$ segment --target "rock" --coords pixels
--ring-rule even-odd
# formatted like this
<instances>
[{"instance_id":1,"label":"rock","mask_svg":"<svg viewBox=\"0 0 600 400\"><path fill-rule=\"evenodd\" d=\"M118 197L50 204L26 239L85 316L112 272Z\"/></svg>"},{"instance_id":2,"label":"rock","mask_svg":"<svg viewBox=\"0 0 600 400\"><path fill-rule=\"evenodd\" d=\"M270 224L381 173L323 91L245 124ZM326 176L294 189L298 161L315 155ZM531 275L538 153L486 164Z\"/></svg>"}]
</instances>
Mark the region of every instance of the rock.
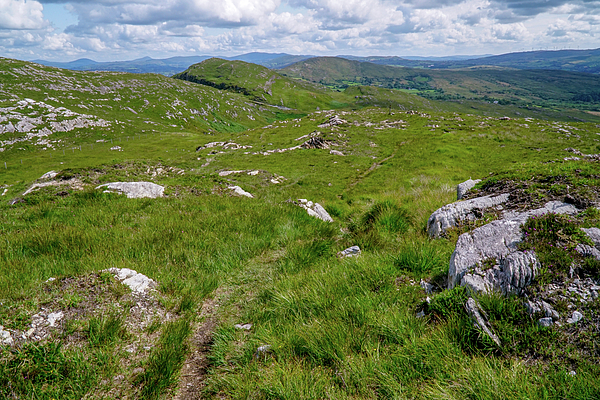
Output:
<instances>
[{"instance_id":1,"label":"rock","mask_svg":"<svg viewBox=\"0 0 600 400\"><path fill-rule=\"evenodd\" d=\"M113 192L126 194L128 198L156 198L163 197L164 187L150 182L113 182L98 186L95 189L106 188L105 192Z\"/></svg>"},{"instance_id":2,"label":"rock","mask_svg":"<svg viewBox=\"0 0 600 400\"><path fill-rule=\"evenodd\" d=\"M111 268L106 270L114 275L116 279L120 281L131 289L133 293L141 294L145 294L149 291L156 288L157 285L156 282L144 275L133 270L126 268Z\"/></svg>"},{"instance_id":3,"label":"rock","mask_svg":"<svg viewBox=\"0 0 600 400\"><path fill-rule=\"evenodd\" d=\"M520 293L534 278L539 265L536 255L532 251L520 252L517 246L522 240L521 226L531 217L542 215L551 212L562 214L575 214L579 211L574 206L561 202L549 202L542 208L521 213L515 213L509 218L494 221L460 236L450 260L448 279L448 287L452 288L459 284L468 287L476 292L487 292L495 290L505 293Z\"/></svg>"},{"instance_id":4,"label":"rock","mask_svg":"<svg viewBox=\"0 0 600 400\"><path fill-rule=\"evenodd\" d=\"M429 236L433 238L442 236L449 229L458 225L461 221L468 220L474 220L482 216L482 210L493 207L506 202L509 198L509 194L503 194L496 196L486 196L464 201L459 201L442 207L432 213L428 221L427 228Z\"/></svg>"},{"instance_id":5,"label":"rock","mask_svg":"<svg viewBox=\"0 0 600 400\"><path fill-rule=\"evenodd\" d=\"M329 142L324 139L320 137L316 136L311 138L302 144L300 147L306 149L329 149L330 145Z\"/></svg>"},{"instance_id":6,"label":"rock","mask_svg":"<svg viewBox=\"0 0 600 400\"><path fill-rule=\"evenodd\" d=\"M357 246L353 246L337 253L337 256L341 258L348 257L352 257L357 256L361 254L361 249Z\"/></svg>"},{"instance_id":7,"label":"rock","mask_svg":"<svg viewBox=\"0 0 600 400\"><path fill-rule=\"evenodd\" d=\"M5 330L4 330L3 326L0 325L0 343L4 345L7 345L12 346L14 342L10 332Z\"/></svg>"},{"instance_id":8,"label":"rock","mask_svg":"<svg viewBox=\"0 0 600 400\"><path fill-rule=\"evenodd\" d=\"M457 185L457 200L461 200L468 191L472 188L478 183L482 181L480 180L474 180L470 179Z\"/></svg>"},{"instance_id":9,"label":"rock","mask_svg":"<svg viewBox=\"0 0 600 400\"><path fill-rule=\"evenodd\" d=\"M577 311L574 311L572 314L571 318L568 318L566 322L569 324L573 324L578 322L584 318L583 314Z\"/></svg>"},{"instance_id":10,"label":"rock","mask_svg":"<svg viewBox=\"0 0 600 400\"><path fill-rule=\"evenodd\" d=\"M22 198L17 197L10 200L8 204L11 205L13 205L21 203L25 203L24 199Z\"/></svg>"},{"instance_id":11,"label":"rock","mask_svg":"<svg viewBox=\"0 0 600 400\"><path fill-rule=\"evenodd\" d=\"M553 324L553 319L549 317L544 317L546 318L540 318L538 321L538 325L542 327L551 327Z\"/></svg>"},{"instance_id":12,"label":"rock","mask_svg":"<svg viewBox=\"0 0 600 400\"><path fill-rule=\"evenodd\" d=\"M575 249L576 252L585 257L592 257L596 259L596 260L600 260L600 251L595 247L583 244L578 244Z\"/></svg>"},{"instance_id":13,"label":"rock","mask_svg":"<svg viewBox=\"0 0 600 400\"><path fill-rule=\"evenodd\" d=\"M265 345L258 347L255 354L255 357L259 357L261 354L265 354L271 351L271 346L269 345Z\"/></svg>"},{"instance_id":14,"label":"rock","mask_svg":"<svg viewBox=\"0 0 600 400\"><path fill-rule=\"evenodd\" d=\"M425 315L424 311L421 311L417 313L415 317L418 318L423 318Z\"/></svg>"},{"instance_id":15,"label":"rock","mask_svg":"<svg viewBox=\"0 0 600 400\"><path fill-rule=\"evenodd\" d=\"M542 300L534 301L529 300L525 302L525 306L529 315L533 315L537 313L542 313L547 318L549 317L557 320L560 316L558 312L554 310L552 306L544 301Z\"/></svg>"},{"instance_id":16,"label":"rock","mask_svg":"<svg viewBox=\"0 0 600 400\"><path fill-rule=\"evenodd\" d=\"M336 150L330 150L330 154L339 156L343 156L345 155L341 152Z\"/></svg>"},{"instance_id":17,"label":"rock","mask_svg":"<svg viewBox=\"0 0 600 400\"><path fill-rule=\"evenodd\" d=\"M47 319L50 327L54 327L58 321L60 321L64 316L63 312L60 311L58 312L48 314Z\"/></svg>"},{"instance_id":18,"label":"rock","mask_svg":"<svg viewBox=\"0 0 600 400\"><path fill-rule=\"evenodd\" d=\"M54 171L50 171L44 174L40 177L40 180L49 180L55 178L58 174L58 173Z\"/></svg>"},{"instance_id":19,"label":"rock","mask_svg":"<svg viewBox=\"0 0 600 400\"><path fill-rule=\"evenodd\" d=\"M324 208L318 203L314 203L305 199L299 199L295 204L305 209L309 215L322 220L326 222L333 222L333 220Z\"/></svg>"},{"instance_id":20,"label":"rock","mask_svg":"<svg viewBox=\"0 0 600 400\"><path fill-rule=\"evenodd\" d=\"M499 346L501 346L501 343L499 339L492 331L484 317L482 315L479 304L472 298L469 298L465 304L465 308L468 314L475 324L477 328L484 332L491 340Z\"/></svg>"},{"instance_id":21,"label":"rock","mask_svg":"<svg viewBox=\"0 0 600 400\"><path fill-rule=\"evenodd\" d=\"M593 242L596 249L600 250L600 229L598 228L581 228L581 229L592 241Z\"/></svg>"},{"instance_id":22,"label":"rock","mask_svg":"<svg viewBox=\"0 0 600 400\"><path fill-rule=\"evenodd\" d=\"M123 149L119 146L114 146L109 149L112 151L123 151Z\"/></svg>"},{"instance_id":23,"label":"rock","mask_svg":"<svg viewBox=\"0 0 600 400\"><path fill-rule=\"evenodd\" d=\"M325 122L317 126L320 128L324 128L331 127L343 124L347 122L339 117L338 115L334 115L334 116L329 117L328 121Z\"/></svg>"},{"instance_id":24,"label":"rock","mask_svg":"<svg viewBox=\"0 0 600 400\"><path fill-rule=\"evenodd\" d=\"M237 186L229 186L228 188L234 191L234 193L238 195L239 196L243 196L251 198L253 198L255 197L251 194L243 190L241 187Z\"/></svg>"},{"instance_id":25,"label":"rock","mask_svg":"<svg viewBox=\"0 0 600 400\"><path fill-rule=\"evenodd\" d=\"M421 287L425 290L426 294L431 294L435 290L435 286L421 279L420 284Z\"/></svg>"},{"instance_id":26,"label":"rock","mask_svg":"<svg viewBox=\"0 0 600 400\"><path fill-rule=\"evenodd\" d=\"M246 324L238 324L234 325L234 328L242 330L247 330L247 331L251 330L252 326L252 324L248 324L250 323Z\"/></svg>"}]
</instances>

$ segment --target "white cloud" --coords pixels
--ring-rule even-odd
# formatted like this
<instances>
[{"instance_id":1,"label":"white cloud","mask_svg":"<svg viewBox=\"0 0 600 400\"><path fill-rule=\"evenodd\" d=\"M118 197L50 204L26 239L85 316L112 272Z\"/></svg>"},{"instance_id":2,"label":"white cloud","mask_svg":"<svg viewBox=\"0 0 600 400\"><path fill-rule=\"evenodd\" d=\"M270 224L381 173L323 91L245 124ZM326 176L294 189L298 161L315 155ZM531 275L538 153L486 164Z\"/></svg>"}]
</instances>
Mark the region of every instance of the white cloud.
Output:
<instances>
[{"instance_id":1,"label":"white cloud","mask_svg":"<svg viewBox=\"0 0 600 400\"><path fill-rule=\"evenodd\" d=\"M43 16L43 5L36 1L14 0L0 0L0 29L28 30L29 29L40 29L44 27L45 23Z\"/></svg>"}]
</instances>

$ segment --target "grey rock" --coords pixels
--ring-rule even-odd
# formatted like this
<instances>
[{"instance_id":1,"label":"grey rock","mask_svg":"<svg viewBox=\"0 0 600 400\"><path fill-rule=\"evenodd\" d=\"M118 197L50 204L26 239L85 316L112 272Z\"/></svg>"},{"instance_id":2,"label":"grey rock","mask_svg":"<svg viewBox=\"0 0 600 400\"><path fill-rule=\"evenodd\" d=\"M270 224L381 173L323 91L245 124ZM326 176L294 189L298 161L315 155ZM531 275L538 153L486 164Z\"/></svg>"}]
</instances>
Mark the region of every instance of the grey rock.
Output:
<instances>
[{"instance_id":1,"label":"grey rock","mask_svg":"<svg viewBox=\"0 0 600 400\"><path fill-rule=\"evenodd\" d=\"M309 215L322 220L326 222L333 222L333 220L324 208L318 203L314 203L305 199L300 199L294 203L305 209Z\"/></svg>"},{"instance_id":2,"label":"grey rock","mask_svg":"<svg viewBox=\"0 0 600 400\"><path fill-rule=\"evenodd\" d=\"M243 196L251 198L254 198L254 196L248 192L244 191L241 187L237 186L229 186L228 188L232 190L233 190L233 192L239 196Z\"/></svg>"},{"instance_id":3,"label":"grey rock","mask_svg":"<svg viewBox=\"0 0 600 400\"><path fill-rule=\"evenodd\" d=\"M416 314L416 318L423 318L425 315L424 311L421 311Z\"/></svg>"},{"instance_id":4,"label":"grey rock","mask_svg":"<svg viewBox=\"0 0 600 400\"><path fill-rule=\"evenodd\" d=\"M337 256L341 258L348 257L352 257L357 256L361 254L361 249L357 246L353 246L337 253Z\"/></svg>"},{"instance_id":5,"label":"grey rock","mask_svg":"<svg viewBox=\"0 0 600 400\"><path fill-rule=\"evenodd\" d=\"M10 332L6 330L4 330L3 326L0 325L0 343L4 345L9 345L9 346L13 345L14 342Z\"/></svg>"},{"instance_id":6,"label":"grey rock","mask_svg":"<svg viewBox=\"0 0 600 400\"><path fill-rule=\"evenodd\" d=\"M595 247L583 244L578 244L575 249L579 254L585 257L592 257L596 259L596 260L600 260L600 251Z\"/></svg>"},{"instance_id":7,"label":"grey rock","mask_svg":"<svg viewBox=\"0 0 600 400\"><path fill-rule=\"evenodd\" d=\"M137 272L137 271L126 268L111 268L106 270L114 275L117 280L121 281L121 283L129 287L132 292L139 294L145 294L149 291L158 287L155 281L142 274Z\"/></svg>"},{"instance_id":8,"label":"grey rock","mask_svg":"<svg viewBox=\"0 0 600 400\"><path fill-rule=\"evenodd\" d=\"M158 198L163 196L164 187L150 182L113 182L98 186L96 189L105 188L105 192L113 192L126 194L128 198Z\"/></svg>"},{"instance_id":9,"label":"grey rock","mask_svg":"<svg viewBox=\"0 0 600 400\"><path fill-rule=\"evenodd\" d=\"M476 292L487 292L495 290L505 293L520 293L535 277L539 264L535 253L529 251L523 252L519 251L517 246L522 240L521 226L530 218L551 212L572 215L579 211L573 206L565 203L553 201L548 203L542 208L521 213L513 213L510 218L494 221L460 236L457 242L455 250L451 257L448 278L448 287L452 288L458 285L466 286ZM486 260L493 260L495 265L486 269Z\"/></svg>"},{"instance_id":10,"label":"grey rock","mask_svg":"<svg viewBox=\"0 0 600 400\"><path fill-rule=\"evenodd\" d=\"M481 180L474 180L470 179L457 185L457 200L461 200L468 191L474 187L477 183L481 182Z\"/></svg>"},{"instance_id":11,"label":"grey rock","mask_svg":"<svg viewBox=\"0 0 600 400\"><path fill-rule=\"evenodd\" d=\"M330 150L330 154L340 156L344 156L344 153L341 152L337 150Z\"/></svg>"},{"instance_id":12,"label":"grey rock","mask_svg":"<svg viewBox=\"0 0 600 400\"><path fill-rule=\"evenodd\" d=\"M425 290L426 294L431 294L435 290L435 286L421 279L420 284L421 287Z\"/></svg>"},{"instance_id":13,"label":"grey rock","mask_svg":"<svg viewBox=\"0 0 600 400\"><path fill-rule=\"evenodd\" d=\"M258 347L255 354L255 357L259 357L261 355L265 355L271 351L271 345L264 345Z\"/></svg>"},{"instance_id":14,"label":"grey rock","mask_svg":"<svg viewBox=\"0 0 600 400\"><path fill-rule=\"evenodd\" d=\"M501 346L501 343L498 337L492 332L491 328L482 314L479 304L472 298L469 298L465 304L465 308L468 314L475 324L477 328L484 332L487 336L499 346Z\"/></svg>"},{"instance_id":15,"label":"grey rock","mask_svg":"<svg viewBox=\"0 0 600 400\"><path fill-rule=\"evenodd\" d=\"M598 228L581 228L581 229L592 241L593 242L596 249L600 250L600 229Z\"/></svg>"},{"instance_id":16,"label":"grey rock","mask_svg":"<svg viewBox=\"0 0 600 400\"><path fill-rule=\"evenodd\" d=\"M445 234L447 230L458 225L461 221L477 219L477 211L493 207L506 202L509 198L509 194L503 194L496 196L486 196L464 201L460 201L443 206L430 215L427 226L427 230L430 237L439 237Z\"/></svg>"},{"instance_id":17,"label":"grey rock","mask_svg":"<svg viewBox=\"0 0 600 400\"><path fill-rule=\"evenodd\" d=\"M553 319L550 317L546 317L544 318L540 318L538 321L538 325L542 327L549 327L553 325Z\"/></svg>"},{"instance_id":18,"label":"grey rock","mask_svg":"<svg viewBox=\"0 0 600 400\"><path fill-rule=\"evenodd\" d=\"M234 328L241 330L247 330L247 331L251 330L252 326L252 324L248 324L250 323L246 324L238 324L234 325Z\"/></svg>"},{"instance_id":19,"label":"grey rock","mask_svg":"<svg viewBox=\"0 0 600 400\"><path fill-rule=\"evenodd\" d=\"M55 178L58 174L56 171L50 171L44 174L40 177L40 180L47 180Z\"/></svg>"},{"instance_id":20,"label":"grey rock","mask_svg":"<svg viewBox=\"0 0 600 400\"><path fill-rule=\"evenodd\" d=\"M58 312L48 314L47 318L49 326L51 327L55 327L56 323L60 321L64 316L63 312L60 311Z\"/></svg>"},{"instance_id":21,"label":"grey rock","mask_svg":"<svg viewBox=\"0 0 600 400\"><path fill-rule=\"evenodd\" d=\"M574 311L571 317L567 319L566 323L571 324L576 323L583 319L583 314L577 311Z\"/></svg>"}]
</instances>

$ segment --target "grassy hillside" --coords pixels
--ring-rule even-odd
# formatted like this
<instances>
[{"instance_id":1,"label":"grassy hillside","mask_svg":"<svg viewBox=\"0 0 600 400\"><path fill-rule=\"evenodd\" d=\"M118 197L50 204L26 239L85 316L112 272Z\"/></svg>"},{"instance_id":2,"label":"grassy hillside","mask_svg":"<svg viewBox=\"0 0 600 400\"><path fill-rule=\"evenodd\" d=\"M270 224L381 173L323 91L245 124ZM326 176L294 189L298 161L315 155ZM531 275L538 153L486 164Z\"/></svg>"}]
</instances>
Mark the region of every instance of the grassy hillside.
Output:
<instances>
[{"instance_id":1,"label":"grassy hillside","mask_svg":"<svg viewBox=\"0 0 600 400\"><path fill-rule=\"evenodd\" d=\"M596 93L600 93L600 77L594 75L563 71L525 70L511 70L492 68L476 68L464 70L427 70L386 66L331 57L320 57L300 62L281 70L283 75L303 79L337 88L345 88L352 85L371 85L408 91L431 99L446 100L478 100L503 105L511 104L527 109L542 107L550 110L560 108L576 108L584 110L597 111L599 107Z\"/></svg>"},{"instance_id":2,"label":"grassy hillside","mask_svg":"<svg viewBox=\"0 0 600 400\"><path fill-rule=\"evenodd\" d=\"M458 113L448 104L384 88L352 86L337 95L354 99L351 107L334 111L314 110L304 115L277 120L268 107L253 107L245 95L152 75L75 73L2 59L0 127L29 118L31 134L47 128L51 135L26 139L5 148L0 157L9 164L0 176L0 325L15 338L16 346L0 345L0 397L53 399L110 398L149 399L377 399L382 398L591 399L600 397L598 335L592 322L600 319L600 299L591 299L582 306L586 320L576 326L544 328L525 313L522 298L479 297L502 346L490 345L469 320L463 307L465 292L441 290L461 227L444 238L431 240L424 231L431 212L456 199L455 185L469 178L484 178L477 191L509 186L539 201L583 193L598 202L600 168L595 159L567 160L569 147L589 155L600 152L597 124ZM164 198L132 199L95 188L100 184L117 181L147 181L165 186ZM130 268L156 281L156 291L138 296L114 278L107 268ZM334 219L331 224L314 218L292 202L300 198L321 203ZM33 322L59 312L64 314L54 327L40 325L45 335L26 336ZM88 126L60 133L52 123L76 118L85 113ZM257 95L270 76L237 76ZM575 219L578 224L600 227L600 217L591 209ZM363 250L358 258L338 258L337 252L355 244ZM208 111L212 117L191 120L190 108ZM420 285L422 278L440 287L428 295ZM240 186L255 198L235 196L231 186ZM52 179L37 179L52 169L59 174ZM313 137L320 146L300 146ZM44 144L37 139L61 140ZM118 144L123 151L108 150Z\"/></svg>"},{"instance_id":3,"label":"grassy hillside","mask_svg":"<svg viewBox=\"0 0 600 400\"><path fill-rule=\"evenodd\" d=\"M241 93L255 101L280 107L301 110L309 110L319 108L332 108L339 107L344 104L338 101L339 95L321 86L306 82L300 82L285 77L274 71L262 66L241 61L230 61L214 58L192 66L185 71L173 77L177 79L185 80L220 89Z\"/></svg>"}]
</instances>

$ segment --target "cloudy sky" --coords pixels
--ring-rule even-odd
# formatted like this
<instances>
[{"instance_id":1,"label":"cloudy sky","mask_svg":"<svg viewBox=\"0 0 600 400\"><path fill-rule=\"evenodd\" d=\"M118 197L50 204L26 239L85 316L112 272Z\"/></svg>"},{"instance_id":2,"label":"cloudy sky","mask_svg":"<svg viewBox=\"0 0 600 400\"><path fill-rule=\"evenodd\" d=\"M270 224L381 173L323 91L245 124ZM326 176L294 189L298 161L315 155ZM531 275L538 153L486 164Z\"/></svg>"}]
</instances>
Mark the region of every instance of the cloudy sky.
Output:
<instances>
[{"instance_id":1,"label":"cloudy sky","mask_svg":"<svg viewBox=\"0 0 600 400\"><path fill-rule=\"evenodd\" d=\"M408 55L439 56L465 54L496 54L534 49L600 48L600 0L0 0L0 56L29 60L40 59L67 61L85 57L100 61L125 60L146 56L161 58L183 55L234 55L254 51L323 55Z\"/></svg>"}]
</instances>

